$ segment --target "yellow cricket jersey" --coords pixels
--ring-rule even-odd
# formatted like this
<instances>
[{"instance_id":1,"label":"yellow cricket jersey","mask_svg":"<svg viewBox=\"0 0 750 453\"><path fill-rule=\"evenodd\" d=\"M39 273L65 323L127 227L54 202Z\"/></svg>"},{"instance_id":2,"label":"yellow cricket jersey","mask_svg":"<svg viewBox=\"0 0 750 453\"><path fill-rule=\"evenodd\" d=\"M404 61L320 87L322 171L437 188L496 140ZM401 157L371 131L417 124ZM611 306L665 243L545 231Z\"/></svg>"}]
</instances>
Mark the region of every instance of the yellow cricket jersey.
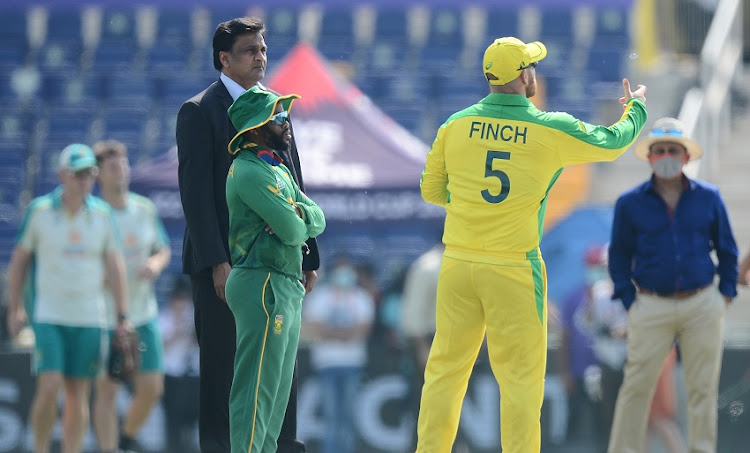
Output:
<instances>
[{"instance_id":1,"label":"yellow cricket jersey","mask_svg":"<svg viewBox=\"0 0 750 453\"><path fill-rule=\"evenodd\" d=\"M446 255L461 259L497 263L507 259L539 256L538 248L542 237L547 195L565 166L581 163L614 160L632 144L645 124L647 117L645 106L640 100L630 99L619 122L609 127L591 125L578 120L564 112L541 112L524 95L492 93L476 104L454 114L441 126L427 159L420 183L421 192L425 201L445 207L447 212L443 240L446 245Z\"/></svg>"}]
</instances>

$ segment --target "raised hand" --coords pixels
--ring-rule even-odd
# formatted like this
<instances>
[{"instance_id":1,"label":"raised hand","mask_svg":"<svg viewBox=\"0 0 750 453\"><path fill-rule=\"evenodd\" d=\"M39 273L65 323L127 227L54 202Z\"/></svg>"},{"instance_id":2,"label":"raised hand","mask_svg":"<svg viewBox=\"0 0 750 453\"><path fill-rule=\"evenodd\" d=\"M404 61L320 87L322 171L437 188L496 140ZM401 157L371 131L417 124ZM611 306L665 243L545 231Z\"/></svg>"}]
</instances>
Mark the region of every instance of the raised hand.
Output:
<instances>
[{"instance_id":1,"label":"raised hand","mask_svg":"<svg viewBox=\"0 0 750 453\"><path fill-rule=\"evenodd\" d=\"M623 86L624 96L619 98L619 102L623 105L623 109L627 104L628 100L635 98L639 99L645 103L646 99L645 95L647 88L645 85L638 85L636 91L631 91L630 81L625 77L623 80Z\"/></svg>"}]
</instances>

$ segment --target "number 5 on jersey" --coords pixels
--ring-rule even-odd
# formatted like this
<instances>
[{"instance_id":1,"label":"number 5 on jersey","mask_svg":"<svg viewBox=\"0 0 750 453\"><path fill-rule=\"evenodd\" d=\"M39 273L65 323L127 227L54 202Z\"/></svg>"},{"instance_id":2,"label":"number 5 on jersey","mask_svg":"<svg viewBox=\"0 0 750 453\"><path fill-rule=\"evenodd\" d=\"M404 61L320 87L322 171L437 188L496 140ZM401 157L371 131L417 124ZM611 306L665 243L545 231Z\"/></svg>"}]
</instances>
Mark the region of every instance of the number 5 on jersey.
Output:
<instances>
[{"instance_id":1,"label":"number 5 on jersey","mask_svg":"<svg viewBox=\"0 0 750 453\"><path fill-rule=\"evenodd\" d=\"M510 189L510 181L507 173L501 170L493 170L493 163L495 159L510 160L510 152L488 150L487 153L485 167L485 178L493 177L499 179L501 184L501 189L498 195L491 194L489 190L485 189L481 191L482 196L484 200L490 203L500 203L508 197Z\"/></svg>"}]
</instances>

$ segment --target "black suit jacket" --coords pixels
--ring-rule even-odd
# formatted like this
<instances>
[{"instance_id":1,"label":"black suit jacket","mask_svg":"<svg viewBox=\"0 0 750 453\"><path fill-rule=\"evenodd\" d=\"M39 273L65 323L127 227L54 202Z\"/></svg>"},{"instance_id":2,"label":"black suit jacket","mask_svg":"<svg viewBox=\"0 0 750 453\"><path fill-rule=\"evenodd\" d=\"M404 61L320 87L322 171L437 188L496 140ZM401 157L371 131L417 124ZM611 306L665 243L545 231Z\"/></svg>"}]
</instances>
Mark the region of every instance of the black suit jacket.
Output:
<instances>
[{"instance_id":1,"label":"black suit jacket","mask_svg":"<svg viewBox=\"0 0 750 453\"><path fill-rule=\"evenodd\" d=\"M178 149L178 180L186 227L183 245L183 272L191 275L203 273L210 275L212 266L224 262L231 262L228 244L229 219L226 198L226 177L233 158L227 150L227 145L236 132L226 112L233 101L223 82L219 79L202 92L185 102L178 113L176 128L176 137ZM290 151L280 153L284 163L290 170L300 189L304 189L294 134ZM303 270L316 270L320 266L316 240L312 238L307 241L310 252L303 257Z\"/></svg>"}]
</instances>

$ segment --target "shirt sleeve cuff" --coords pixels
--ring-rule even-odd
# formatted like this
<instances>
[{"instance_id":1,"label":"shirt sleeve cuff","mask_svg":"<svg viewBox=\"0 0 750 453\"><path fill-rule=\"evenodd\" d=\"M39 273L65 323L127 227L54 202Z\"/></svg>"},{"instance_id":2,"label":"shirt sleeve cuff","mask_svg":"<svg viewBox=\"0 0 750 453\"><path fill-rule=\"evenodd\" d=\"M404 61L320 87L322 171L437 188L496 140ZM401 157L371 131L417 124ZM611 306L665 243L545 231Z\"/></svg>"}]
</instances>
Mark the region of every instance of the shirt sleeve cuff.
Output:
<instances>
[{"instance_id":1,"label":"shirt sleeve cuff","mask_svg":"<svg viewBox=\"0 0 750 453\"><path fill-rule=\"evenodd\" d=\"M631 285L627 288L623 288L613 294L612 299L614 300L619 299L627 311L631 307L635 300L636 294L635 287Z\"/></svg>"},{"instance_id":2,"label":"shirt sleeve cuff","mask_svg":"<svg viewBox=\"0 0 750 453\"><path fill-rule=\"evenodd\" d=\"M737 290L736 285L732 283L728 283L724 281L720 281L719 286L719 290L721 294L728 297L732 299L737 296Z\"/></svg>"}]
</instances>

